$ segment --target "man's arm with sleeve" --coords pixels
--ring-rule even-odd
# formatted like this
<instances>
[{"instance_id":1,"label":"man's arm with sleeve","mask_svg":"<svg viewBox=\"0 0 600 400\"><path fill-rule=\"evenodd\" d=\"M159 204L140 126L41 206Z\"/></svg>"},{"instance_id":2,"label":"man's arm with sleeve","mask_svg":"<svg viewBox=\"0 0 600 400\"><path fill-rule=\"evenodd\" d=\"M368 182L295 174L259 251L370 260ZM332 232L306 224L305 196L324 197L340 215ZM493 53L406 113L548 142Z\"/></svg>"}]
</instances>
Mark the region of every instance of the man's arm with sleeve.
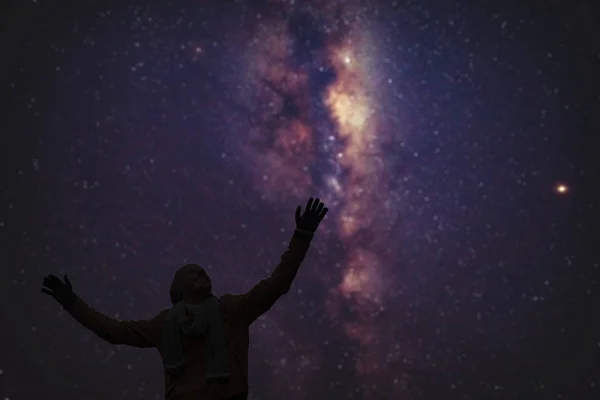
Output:
<instances>
[{"instance_id":1,"label":"man's arm with sleeve","mask_svg":"<svg viewBox=\"0 0 600 400\"><path fill-rule=\"evenodd\" d=\"M291 239L287 250L284 252L278 265L269 277L262 280L246 293L241 295L235 295L231 296L231 300L235 303L235 308L245 323L249 325L273 306L278 299L289 292L293 281L303 260L309 248L313 235L311 232L303 231L296 229Z\"/></svg>"},{"instance_id":2,"label":"man's arm with sleeve","mask_svg":"<svg viewBox=\"0 0 600 400\"><path fill-rule=\"evenodd\" d=\"M121 321L107 316L102 313L95 310L79 297L75 297L73 301L65 308L79 323L102 339L112 344L123 344L141 348L156 347L161 329L162 313L149 320Z\"/></svg>"}]
</instances>

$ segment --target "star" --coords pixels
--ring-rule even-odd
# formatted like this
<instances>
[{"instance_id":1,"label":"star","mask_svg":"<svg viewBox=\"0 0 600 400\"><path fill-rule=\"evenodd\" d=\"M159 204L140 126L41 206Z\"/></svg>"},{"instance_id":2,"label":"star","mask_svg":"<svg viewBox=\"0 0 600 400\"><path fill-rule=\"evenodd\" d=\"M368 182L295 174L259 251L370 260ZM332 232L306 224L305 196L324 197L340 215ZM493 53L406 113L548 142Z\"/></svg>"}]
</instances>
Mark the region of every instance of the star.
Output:
<instances>
[{"instance_id":1,"label":"star","mask_svg":"<svg viewBox=\"0 0 600 400\"><path fill-rule=\"evenodd\" d=\"M562 183L559 183L555 185L554 190L556 193L561 194L566 194L569 192L569 188L566 184Z\"/></svg>"}]
</instances>

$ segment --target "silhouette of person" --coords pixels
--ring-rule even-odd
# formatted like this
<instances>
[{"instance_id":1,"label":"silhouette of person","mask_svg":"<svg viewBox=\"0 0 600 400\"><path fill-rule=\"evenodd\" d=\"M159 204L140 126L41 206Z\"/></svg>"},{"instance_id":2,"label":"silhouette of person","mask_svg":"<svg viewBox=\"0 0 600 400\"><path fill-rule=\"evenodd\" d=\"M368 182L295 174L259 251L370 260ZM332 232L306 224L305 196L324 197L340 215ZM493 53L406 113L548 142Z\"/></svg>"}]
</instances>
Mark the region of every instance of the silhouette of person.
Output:
<instances>
[{"instance_id":1,"label":"silhouette of person","mask_svg":"<svg viewBox=\"0 0 600 400\"><path fill-rule=\"evenodd\" d=\"M167 400L240 400L248 398L248 368L249 326L260 316L269 310L279 298L287 293L307 252L313 236L328 210L320 200L309 198L303 214L298 206L295 215L296 227L287 250L282 256L279 264L268 278L262 280L246 293L239 295L226 294L218 298L212 294L212 286L210 278L204 269L195 264L188 264L176 271L170 290L170 298L173 306L149 320L120 321L109 317L93 309L74 293L71 283L66 274L63 281L51 274L44 278L42 292L51 296L80 323L99 337L112 344L123 344L141 348L157 348L163 361L165 380L165 396Z\"/></svg>"}]
</instances>

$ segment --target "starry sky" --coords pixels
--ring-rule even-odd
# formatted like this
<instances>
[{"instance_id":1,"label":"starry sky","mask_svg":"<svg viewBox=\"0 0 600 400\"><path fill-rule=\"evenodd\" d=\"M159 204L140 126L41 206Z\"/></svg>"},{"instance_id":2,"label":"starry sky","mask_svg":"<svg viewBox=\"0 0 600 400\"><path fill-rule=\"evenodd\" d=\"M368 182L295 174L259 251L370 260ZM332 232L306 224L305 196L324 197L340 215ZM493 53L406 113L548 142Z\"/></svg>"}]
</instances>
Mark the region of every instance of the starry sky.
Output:
<instances>
[{"instance_id":1,"label":"starry sky","mask_svg":"<svg viewBox=\"0 0 600 400\"><path fill-rule=\"evenodd\" d=\"M161 363L157 352L109 345L89 333L39 290L44 274L69 274L76 292L96 309L121 319L149 318L169 305L168 288L175 270L186 262L199 263L212 277L215 294L243 293L276 266L294 228L294 210L311 196L319 196L330 208L290 293L251 327L250 399L456 399L568 399L599 395L600 328L592 306L599 301L599 260L593 237L598 204L594 197L599 103L596 87L600 54L592 10L572 2L495 1L187 0L106 1L32 0L1 3L0 148L4 151L0 203L0 295L0 399L160 399L163 395Z\"/></svg>"}]
</instances>

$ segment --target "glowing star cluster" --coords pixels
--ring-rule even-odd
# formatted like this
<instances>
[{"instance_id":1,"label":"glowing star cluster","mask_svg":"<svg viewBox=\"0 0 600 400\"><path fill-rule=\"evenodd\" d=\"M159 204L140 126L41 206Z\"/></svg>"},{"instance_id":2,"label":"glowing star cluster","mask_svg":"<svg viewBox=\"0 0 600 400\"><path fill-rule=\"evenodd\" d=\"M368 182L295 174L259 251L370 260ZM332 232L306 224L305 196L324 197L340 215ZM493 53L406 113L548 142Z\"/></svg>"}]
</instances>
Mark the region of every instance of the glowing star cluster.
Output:
<instances>
[{"instance_id":1,"label":"glowing star cluster","mask_svg":"<svg viewBox=\"0 0 600 400\"><path fill-rule=\"evenodd\" d=\"M393 207L386 206L392 201L392 194L386 190L389 177L382 154L382 133L379 129L380 117L376 110L381 108L376 83L372 77L373 61L380 58L368 28L354 8L333 6L331 1L325 7L310 9L311 18L316 15L320 26L327 26L323 35L323 45L316 48L294 50L304 39L295 37L287 22L275 19L259 26L246 55L249 66L244 75L241 109L254 124L241 148L255 175L257 185L268 200L299 199L314 191L333 208L327 225L333 226L332 234L343 240L349 250L342 263L339 280L330 291L326 306L331 319L341 323L346 336L363 347L363 354L358 355L355 372L368 380L375 377L379 366L384 364L388 349L380 348L375 338L387 327L372 319L374 314L384 309L386 286L383 267L393 256L392 245L386 242L388 235L387 228L396 215ZM351 316L341 315L347 307L355 310ZM298 61L298 52L304 53L305 58Z\"/></svg>"},{"instance_id":2,"label":"glowing star cluster","mask_svg":"<svg viewBox=\"0 0 600 400\"><path fill-rule=\"evenodd\" d=\"M389 281L385 279L386 265L391 265L397 249L395 243L389 243L389 228L398 216L398 196L389 191L390 176L383 153L383 143L389 140L381 125L381 90L375 78L381 67L375 63L382 58L376 34L368 24L364 9L344 3L314 1L310 7L282 12L288 19L263 17L249 42L245 42L245 69L237 87L239 95L232 102L251 126L243 138L238 137L239 148L258 189L267 200L277 203L303 200L307 194L317 193L332 209L321 233L342 241L347 249L343 260L339 260L337 281L322 281L322 287L328 294L324 307L331 322L340 328L347 339L359 345L362 350L356 355L355 374L359 375L364 386L364 399L376 398L377 394L365 388L377 384L381 366L389 361L389 351L378 339L390 329L388 321L374 319L384 308ZM296 377L305 384L310 384L309 372Z\"/></svg>"}]
</instances>

